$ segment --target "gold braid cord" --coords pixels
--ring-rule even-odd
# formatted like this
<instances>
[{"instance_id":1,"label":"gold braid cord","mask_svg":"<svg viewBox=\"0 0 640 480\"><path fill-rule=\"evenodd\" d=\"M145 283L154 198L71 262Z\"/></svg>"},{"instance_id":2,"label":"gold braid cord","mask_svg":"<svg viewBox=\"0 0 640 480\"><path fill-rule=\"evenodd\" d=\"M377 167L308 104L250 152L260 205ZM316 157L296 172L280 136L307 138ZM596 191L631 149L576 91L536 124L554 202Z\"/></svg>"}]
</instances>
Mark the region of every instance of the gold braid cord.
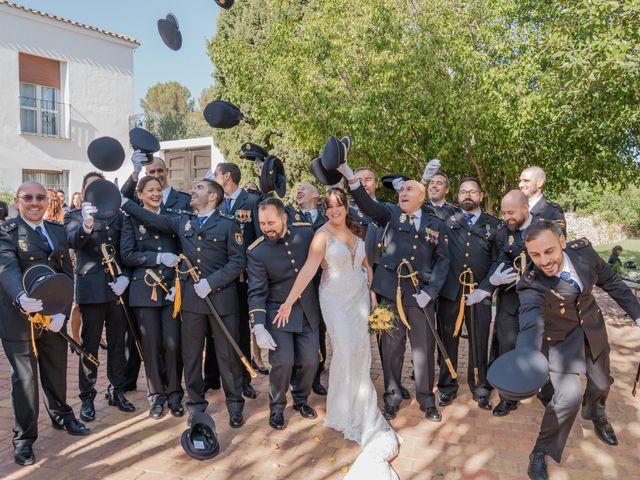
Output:
<instances>
[{"instance_id":1,"label":"gold braid cord","mask_svg":"<svg viewBox=\"0 0 640 480\"><path fill-rule=\"evenodd\" d=\"M517 274L516 280L515 284L519 283L520 279L526 268L526 254L524 250L513 260L513 267Z\"/></svg>"},{"instance_id":2,"label":"gold braid cord","mask_svg":"<svg viewBox=\"0 0 640 480\"><path fill-rule=\"evenodd\" d=\"M466 293L473 293L475 289L476 283L473 282L473 273L471 269L466 269L461 273L459 277L459 281L462 286L462 292L460 301L460 305L458 315L456 319L454 332L452 336L457 337L461 330L462 323L464 316L465 305L466 297ZM466 287L468 287L468 291L464 292Z\"/></svg>"},{"instance_id":3,"label":"gold braid cord","mask_svg":"<svg viewBox=\"0 0 640 480\"><path fill-rule=\"evenodd\" d=\"M181 309L182 298L181 297L181 292L180 275L189 274L193 278L195 282L199 281L199 274L195 266L191 268L186 270L180 270L180 264L183 258L187 258L180 254L180 259L175 267L176 272L174 285L175 289L174 306L172 314L173 318L176 318L179 313Z\"/></svg>"},{"instance_id":4,"label":"gold braid cord","mask_svg":"<svg viewBox=\"0 0 640 480\"><path fill-rule=\"evenodd\" d=\"M35 340L35 328L39 328L41 331L48 330L51 322L52 317L43 315L39 313L34 314L30 314L24 311L22 311L27 317L30 323L31 336L31 340L34 353L35 357L38 358L38 353Z\"/></svg>"},{"instance_id":5,"label":"gold braid cord","mask_svg":"<svg viewBox=\"0 0 640 480\"><path fill-rule=\"evenodd\" d=\"M402 270L405 265L409 263L406 259L404 259L397 268L397 282L396 303L399 316L402 322L408 330L411 330L411 327L408 322L404 309L402 302L401 280L404 278L409 278L415 285L416 281L417 272L415 271L412 273L406 275L402 274Z\"/></svg>"}]
</instances>

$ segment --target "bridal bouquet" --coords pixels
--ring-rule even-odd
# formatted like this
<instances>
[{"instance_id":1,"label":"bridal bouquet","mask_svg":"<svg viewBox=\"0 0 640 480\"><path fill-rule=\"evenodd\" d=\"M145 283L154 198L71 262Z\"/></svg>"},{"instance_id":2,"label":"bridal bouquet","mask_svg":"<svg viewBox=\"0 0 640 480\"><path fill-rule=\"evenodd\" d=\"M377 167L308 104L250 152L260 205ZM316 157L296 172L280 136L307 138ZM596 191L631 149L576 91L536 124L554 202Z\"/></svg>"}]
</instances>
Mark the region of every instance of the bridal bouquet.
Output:
<instances>
[{"instance_id":1,"label":"bridal bouquet","mask_svg":"<svg viewBox=\"0 0 640 480\"><path fill-rule=\"evenodd\" d=\"M382 303L377 306L371 313L368 318L369 326L369 333L383 333L393 331L396 327L396 315L390 305Z\"/></svg>"}]
</instances>

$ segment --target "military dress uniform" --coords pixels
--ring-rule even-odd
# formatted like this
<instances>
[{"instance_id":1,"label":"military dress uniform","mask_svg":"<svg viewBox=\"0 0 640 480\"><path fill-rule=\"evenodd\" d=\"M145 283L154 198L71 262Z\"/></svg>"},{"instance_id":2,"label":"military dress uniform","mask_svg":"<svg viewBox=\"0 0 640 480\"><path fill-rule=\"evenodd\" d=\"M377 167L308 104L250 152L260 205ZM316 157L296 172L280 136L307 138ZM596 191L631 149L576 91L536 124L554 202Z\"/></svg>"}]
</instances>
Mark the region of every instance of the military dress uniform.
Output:
<instances>
[{"instance_id":1,"label":"military dress uniform","mask_svg":"<svg viewBox=\"0 0 640 480\"><path fill-rule=\"evenodd\" d=\"M182 251L198 271L202 279L206 279L212 290L208 296L234 340L238 342L239 310L236 280L245 269L245 255L242 232L238 223L231 217L214 210L206 217L194 217L186 214L171 216L151 213L133 202L127 202L121 207L126 213L150 227L166 234L174 234L180 239ZM206 410L208 403L206 399L202 367L204 340L208 330L213 331L217 361L220 366L222 385L225 394L227 408L232 418L240 416L244 406L241 363L205 302L195 293L193 279L186 273L180 277L182 314L181 345L188 399L187 408L192 413Z\"/></svg>"},{"instance_id":2,"label":"military dress uniform","mask_svg":"<svg viewBox=\"0 0 640 480\"><path fill-rule=\"evenodd\" d=\"M447 352L456 370L458 353L459 337L454 337L455 324L459 313L463 289L459 279L462 272L468 269L472 271L476 287L492 294L495 288L489 283L489 273L494 260L493 251L493 243L499 220L483 211L471 226L461 210L446 220L445 226L449 241L448 245L450 262L446 281L438 299L438 327ZM488 398L491 390L486 380L488 357L488 349L491 318L491 296L476 305L464 307L464 314L467 331L476 343L476 354L475 359L471 347L471 337L469 344L469 356L468 383L475 399ZM456 397L459 386L457 380L452 378L443 357L439 355L440 374L438 384L438 388L441 394L446 393L450 397ZM473 364L478 370L479 382L476 386L471 359L475 360ZM471 328L469 311L474 308L474 329ZM470 293L467 286L463 293Z\"/></svg>"},{"instance_id":3,"label":"military dress uniform","mask_svg":"<svg viewBox=\"0 0 640 480\"><path fill-rule=\"evenodd\" d=\"M551 220L557 222L566 237L566 222L563 209L557 204L548 200L543 195L534 205L529 207L529 213L534 221L541 219Z\"/></svg>"},{"instance_id":4,"label":"military dress uniform","mask_svg":"<svg viewBox=\"0 0 640 480\"><path fill-rule=\"evenodd\" d=\"M452 204L446 201L441 205L436 205L428 201L427 205L431 207L433 211L433 214L442 220L445 220L459 212L460 210Z\"/></svg>"},{"instance_id":5,"label":"military dress uniform","mask_svg":"<svg viewBox=\"0 0 640 480\"><path fill-rule=\"evenodd\" d=\"M124 373L126 360L130 355L134 355L133 351L126 352L125 339L128 329L127 322L122 306L108 284L112 279L103 263L101 244L112 245L116 262L121 266L120 247L121 232L124 216L119 212L106 220L95 219L92 231L88 234L84 229L81 209L73 209L65 215L65 224L69 247L75 251L76 261L75 301L78 305L82 316L81 338L83 347L96 358L104 326L106 326L107 348L107 376L112 387L114 396L123 392L126 384ZM82 356L79 365L79 379L80 399L84 402L92 402L96 395L97 367ZM128 276L125 267L122 274ZM132 412L133 407L129 405Z\"/></svg>"},{"instance_id":6,"label":"military dress uniform","mask_svg":"<svg viewBox=\"0 0 640 480\"><path fill-rule=\"evenodd\" d=\"M179 253L179 242L175 233L169 234L158 231L133 218L125 218L121 235L121 253L123 264L132 269L128 304L134 311L141 333L141 342L145 360L144 364L147 380L148 398L151 405L162 405L166 402L174 407L182 403L183 391L181 384L182 366L180 331L180 317L173 318L173 302L165 300L166 292L159 286L151 287L148 283L155 284L154 280L146 275L146 270L151 269L161 278L167 290L174 286L175 269L157 262L158 253Z\"/></svg>"},{"instance_id":7,"label":"military dress uniform","mask_svg":"<svg viewBox=\"0 0 640 480\"><path fill-rule=\"evenodd\" d=\"M295 222L288 229L284 237L274 242L262 236L250 246L247 252L249 283L249 305L252 324L263 324L273 338L277 346L275 350L269 350L270 376L270 412L282 413L286 405L286 393L290 384L293 401L296 405L306 404L319 363L318 344L318 335L321 316L317 291L313 283L309 284L294 304L287 324L281 327L273 323L279 308L286 300L293 286L299 271L306 261L309 249L314 233L309 223ZM292 379L293 365L297 366L295 374Z\"/></svg>"},{"instance_id":8,"label":"military dress uniform","mask_svg":"<svg viewBox=\"0 0 640 480\"><path fill-rule=\"evenodd\" d=\"M520 303L520 332L517 338L516 349L539 349L548 355L551 382L555 391L553 397L546 407L534 451L543 452L559 462L578 410L582 409L582 417L595 423L606 421L605 404L611 383L609 356L610 350L604 318L593 295L594 286L601 287L633 319L640 318L640 305L634 295L621 279L594 250L586 238L567 243L565 251L565 270L570 275L548 277L533 264L529 266L517 286ZM587 374L587 386L583 396L579 374Z\"/></svg>"},{"instance_id":9,"label":"military dress uniform","mask_svg":"<svg viewBox=\"0 0 640 480\"><path fill-rule=\"evenodd\" d=\"M20 312L16 303L18 297L23 293L22 284L23 273L33 265L47 265L57 273L63 273L72 278L73 274L64 227L58 223L45 220L42 224L48 236L47 242L28 224L19 216L0 225L0 306L2 310L0 317L0 336L5 353L11 365L12 386L11 397L14 414L13 444L16 449L33 444L37 438L39 405L38 368L47 412L57 429L75 419L72 408L66 403L67 342L56 333L35 328L35 343L38 354L37 359L33 352L30 324L25 315ZM68 317L70 311L62 312Z\"/></svg>"},{"instance_id":10,"label":"military dress uniform","mask_svg":"<svg viewBox=\"0 0 640 480\"><path fill-rule=\"evenodd\" d=\"M387 247L381 256L373 278L372 288L383 300L396 307L396 289L399 283L397 268L403 260L409 261L417 273L420 289L425 291L433 300L425 307L434 315L434 301L445 282L449 264L449 255L443 221L430 214L429 208L423 204L419 226L415 225L411 217L394 204L382 204L370 198L361 184L351 190L351 194L361 210L380 226L390 225L387 231ZM418 306L414 297L415 289L409 278L401 278L400 283L403 305L410 328L408 332L411 345L415 373L416 399L423 410L436 406L433 388L435 377L435 339L428 327L423 311ZM397 409L402 399L400 385L407 330L403 323L398 320L397 330L390 335L382 335L383 368L385 388L384 399L385 405Z\"/></svg>"}]
</instances>

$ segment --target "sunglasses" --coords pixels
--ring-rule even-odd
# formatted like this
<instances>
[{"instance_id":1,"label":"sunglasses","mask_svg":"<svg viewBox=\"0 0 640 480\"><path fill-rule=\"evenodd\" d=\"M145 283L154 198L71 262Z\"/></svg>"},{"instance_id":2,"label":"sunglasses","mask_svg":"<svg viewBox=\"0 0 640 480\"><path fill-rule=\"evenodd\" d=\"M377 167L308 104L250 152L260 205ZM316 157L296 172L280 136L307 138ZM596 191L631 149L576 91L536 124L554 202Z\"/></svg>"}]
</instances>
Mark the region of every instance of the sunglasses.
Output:
<instances>
[{"instance_id":1,"label":"sunglasses","mask_svg":"<svg viewBox=\"0 0 640 480\"><path fill-rule=\"evenodd\" d=\"M26 202L30 202L34 201L42 203L48 199L47 195L43 194L34 195L28 194L23 195L18 197Z\"/></svg>"}]
</instances>

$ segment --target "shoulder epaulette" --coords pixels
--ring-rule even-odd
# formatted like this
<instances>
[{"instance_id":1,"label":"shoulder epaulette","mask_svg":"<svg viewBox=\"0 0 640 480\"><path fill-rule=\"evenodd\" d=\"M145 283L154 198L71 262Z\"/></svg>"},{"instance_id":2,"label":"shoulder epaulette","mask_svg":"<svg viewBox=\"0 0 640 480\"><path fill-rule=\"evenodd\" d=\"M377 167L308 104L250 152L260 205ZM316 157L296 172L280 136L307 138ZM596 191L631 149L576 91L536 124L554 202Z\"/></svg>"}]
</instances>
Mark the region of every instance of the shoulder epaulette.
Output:
<instances>
[{"instance_id":1,"label":"shoulder epaulette","mask_svg":"<svg viewBox=\"0 0 640 480\"><path fill-rule=\"evenodd\" d=\"M590 241L586 238L582 238L570 242L566 245L572 249L579 249L591 245Z\"/></svg>"},{"instance_id":2,"label":"shoulder epaulette","mask_svg":"<svg viewBox=\"0 0 640 480\"><path fill-rule=\"evenodd\" d=\"M547 200L547 203L552 206L556 208L561 208L561 207L558 203Z\"/></svg>"},{"instance_id":3,"label":"shoulder epaulette","mask_svg":"<svg viewBox=\"0 0 640 480\"><path fill-rule=\"evenodd\" d=\"M11 221L11 220L7 222L6 222L0 226L0 227L4 232L8 232L12 230L17 227L17 222L15 221Z\"/></svg>"},{"instance_id":4,"label":"shoulder epaulette","mask_svg":"<svg viewBox=\"0 0 640 480\"><path fill-rule=\"evenodd\" d=\"M535 272L533 269L529 269L522 277L521 280L529 284L532 284L535 278Z\"/></svg>"},{"instance_id":5,"label":"shoulder epaulette","mask_svg":"<svg viewBox=\"0 0 640 480\"><path fill-rule=\"evenodd\" d=\"M303 226L307 227L311 227L313 225L309 222L293 222L289 225L299 227Z\"/></svg>"},{"instance_id":6,"label":"shoulder epaulette","mask_svg":"<svg viewBox=\"0 0 640 480\"><path fill-rule=\"evenodd\" d=\"M250 251L252 250L263 241L264 241L265 237L264 236L260 236L251 244L247 247L247 250Z\"/></svg>"},{"instance_id":7,"label":"shoulder epaulette","mask_svg":"<svg viewBox=\"0 0 640 480\"><path fill-rule=\"evenodd\" d=\"M193 216L194 214L192 211L180 209L172 208L166 208L165 211L172 214L177 215L188 215Z\"/></svg>"},{"instance_id":8,"label":"shoulder epaulette","mask_svg":"<svg viewBox=\"0 0 640 480\"><path fill-rule=\"evenodd\" d=\"M508 225L506 222L502 221L496 226L497 231L505 228L509 226Z\"/></svg>"},{"instance_id":9,"label":"shoulder epaulette","mask_svg":"<svg viewBox=\"0 0 640 480\"><path fill-rule=\"evenodd\" d=\"M231 215L224 213L220 212L220 217L229 220L233 221L237 221L237 219L232 215Z\"/></svg>"},{"instance_id":10,"label":"shoulder epaulette","mask_svg":"<svg viewBox=\"0 0 640 480\"><path fill-rule=\"evenodd\" d=\"M51 220L43 220L48 224L49 224L57 226L63 226L63 224L57 221Z\"/></svg>"}]
</instances>

